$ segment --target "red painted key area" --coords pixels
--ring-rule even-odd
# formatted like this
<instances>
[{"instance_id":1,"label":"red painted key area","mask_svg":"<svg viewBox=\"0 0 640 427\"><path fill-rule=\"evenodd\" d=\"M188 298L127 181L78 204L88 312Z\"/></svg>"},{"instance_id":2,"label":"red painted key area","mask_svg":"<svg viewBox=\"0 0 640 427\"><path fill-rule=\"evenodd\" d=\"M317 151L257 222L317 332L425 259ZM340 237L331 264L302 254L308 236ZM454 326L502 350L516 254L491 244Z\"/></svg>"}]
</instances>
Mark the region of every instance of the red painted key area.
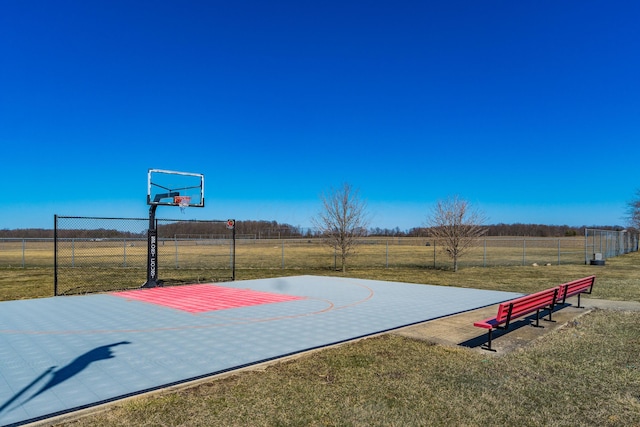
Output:
<instances>
[{"instance_id":1,"label":"red painted key area","mask_svg":"<svg viewBox=\"0 0 640 427\"><path fill-rule=\"evenodd\" d=\"M203 284L201 285L190 285L171 287L163 287L125 291L112 293L112 295L132 300L141 301L194 313L204 312L282 302L304 299L303 297L294 296L244 289L232 288Z\"/></svg>"}]
</instances>

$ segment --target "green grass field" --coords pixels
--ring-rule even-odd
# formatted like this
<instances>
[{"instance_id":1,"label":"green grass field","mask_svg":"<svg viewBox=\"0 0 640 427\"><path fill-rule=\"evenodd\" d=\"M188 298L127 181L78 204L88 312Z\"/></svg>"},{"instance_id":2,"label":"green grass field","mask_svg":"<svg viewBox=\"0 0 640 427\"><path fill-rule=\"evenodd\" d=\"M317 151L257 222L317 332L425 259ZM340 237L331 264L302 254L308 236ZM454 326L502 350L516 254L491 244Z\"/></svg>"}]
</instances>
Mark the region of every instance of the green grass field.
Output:
<instances>
[{"instance_id":1,"label":"green grass field","mask_svg":"<svg viewBox=\"0 0 640 427\"><path fill-rule=\"evenodd\" d=\"M196 386L139 397L111 405L108 409L61 425L78 426L212 426L372 426L454 425L479 426L499 424L573 426L640 426L640 313L596 310L516 352L498 356L465 348L452 348L388 334L306 354L291 360L273 363L265 368L235 373L203 382ZM515 291L528 293L590 274L598 276L592 297L640 302L640 254L633 253L607 260L606 266L575 265L490 267L469 267L456 272L423 268L353 268L347 272L348 277ZM51 269L4 269L0 284L3 299L11 299L29 289L30 298L44 294L42 283L50 279ZM242 279L301 274L342 275L330 269L273 269L247 268L237 272Z\"/></svg>"}]
</instances>

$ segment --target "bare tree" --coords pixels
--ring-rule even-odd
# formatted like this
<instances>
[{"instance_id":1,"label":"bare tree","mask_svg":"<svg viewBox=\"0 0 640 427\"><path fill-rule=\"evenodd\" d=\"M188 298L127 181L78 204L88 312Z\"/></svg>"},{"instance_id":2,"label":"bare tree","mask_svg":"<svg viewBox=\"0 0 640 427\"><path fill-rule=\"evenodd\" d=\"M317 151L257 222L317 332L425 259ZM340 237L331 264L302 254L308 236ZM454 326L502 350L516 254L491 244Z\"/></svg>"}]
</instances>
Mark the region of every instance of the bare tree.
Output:
<instances>
[{"instance_id":1,"label":"bare tree","mask_svg":"<svg viewBox=\"0 0 640 427\"><path fill-rule=\"evenodd\" d=\"M349 255L353 253L361 237L365 236L368 223L366 208L366 202L361 199L358 190L353 188L350 184L345 183L338 189L332 189L320 196L323 210L315 217L311 219L312 223L322 235L326 243L340 252L342 272L346 272L347 259Z\"/></svg>"},{"instance_id":2,"label":"bare tree","mask_svg":"<svg viewBox=\"0 0 640 427\"><path fill-rule=\"evenodd\" d=\"M430 214L427 218L427 225L430 236L436 238L439 244L443 245L444 250L453 261L453 267L454 271L458 271L458 260L468 249L472 247L480 236L487 232L483 225L486 219L483 213L473 208L469 202L456 196L438 201Z\"/></svg>"},{"instance_id":3,"label":"bare tree","mask_svg":"<svg viewBox=\"0 0 640 427\"><path fill-rule=\"evenodd\" d=\"M627 203L627 218L629 225L637 229L640 229L640 189L636 190L635 198Z\"/></svg>"}]
</instances>

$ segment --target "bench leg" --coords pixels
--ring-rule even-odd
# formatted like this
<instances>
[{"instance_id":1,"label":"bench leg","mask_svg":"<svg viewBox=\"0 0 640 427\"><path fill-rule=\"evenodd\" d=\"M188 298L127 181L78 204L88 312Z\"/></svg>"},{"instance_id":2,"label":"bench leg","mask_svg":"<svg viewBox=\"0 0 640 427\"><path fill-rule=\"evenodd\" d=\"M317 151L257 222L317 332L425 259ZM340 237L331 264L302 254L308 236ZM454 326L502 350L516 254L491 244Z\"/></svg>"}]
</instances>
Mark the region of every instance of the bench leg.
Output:
<instances>
[{"instance_id":1,"label":"bench leg","mask_svg":"<svg viewBox=\"0 0 640 427\"><path fill-rule=\"evenodd\" d=\"M543 320L550 322L556 322L552 319L552 315L554 308L554 306L550 306L548 309L548 319L543 318Z\"/></svg>"},{"instance_id":2,"label":"bench leg","mask_svg":"<svg viewBox=\"0 0 640 427\"><path fill-rule=\"evenodd\" d=\"M531 326L539 328L543 328L545 327L539 324L539 320L540 316L539 317L540 309L536 310L536 320L535 324L531 324Z\"/></svg>"},{"instance_id":3,"label":"bench leg","mask_svg":"<svg viewBox=\"0 0 640 427\"><path fill-rule=\"evenodd\" d=\"M586 308L582 306L581 307L580 296L581 298L581 293L578 293L578 303L577 308Z\"/></svg>"},{"instance_id":4,"label":"bench leg","mask_svg":"<svg viewBox=\"0 0 640 427\"><path fill-rule=\"evenodd\" d=\"M489 329L488 332L488 342L480 347L482 348L482 349L494 352L496 352L496 350L492 348L492 329Z\"/></svg>"}]
</instances>

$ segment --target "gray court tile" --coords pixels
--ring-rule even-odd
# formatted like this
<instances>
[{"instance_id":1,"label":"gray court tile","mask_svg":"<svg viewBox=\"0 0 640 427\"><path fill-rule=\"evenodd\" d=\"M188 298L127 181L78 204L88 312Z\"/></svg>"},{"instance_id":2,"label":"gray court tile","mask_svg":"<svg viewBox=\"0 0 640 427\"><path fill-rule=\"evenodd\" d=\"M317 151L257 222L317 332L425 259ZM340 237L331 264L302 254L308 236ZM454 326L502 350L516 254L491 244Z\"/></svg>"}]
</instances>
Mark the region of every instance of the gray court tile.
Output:
<instances>
[{"instance_id":1,"label":"gray court tile","mask_svg":"<svg viewBox=\"0 0 640 427\"><path fill-rule=\"evenodd\" d=\"M232 282L223 286L304 297L299 300L193 314L140 301L127 300L110 294L48 298L0 303L0 425L20 424L94 404L233 369L290 354L490 305L516 297L521 294L368 280L307 276Z\"/></svg>"}]
</instances>

